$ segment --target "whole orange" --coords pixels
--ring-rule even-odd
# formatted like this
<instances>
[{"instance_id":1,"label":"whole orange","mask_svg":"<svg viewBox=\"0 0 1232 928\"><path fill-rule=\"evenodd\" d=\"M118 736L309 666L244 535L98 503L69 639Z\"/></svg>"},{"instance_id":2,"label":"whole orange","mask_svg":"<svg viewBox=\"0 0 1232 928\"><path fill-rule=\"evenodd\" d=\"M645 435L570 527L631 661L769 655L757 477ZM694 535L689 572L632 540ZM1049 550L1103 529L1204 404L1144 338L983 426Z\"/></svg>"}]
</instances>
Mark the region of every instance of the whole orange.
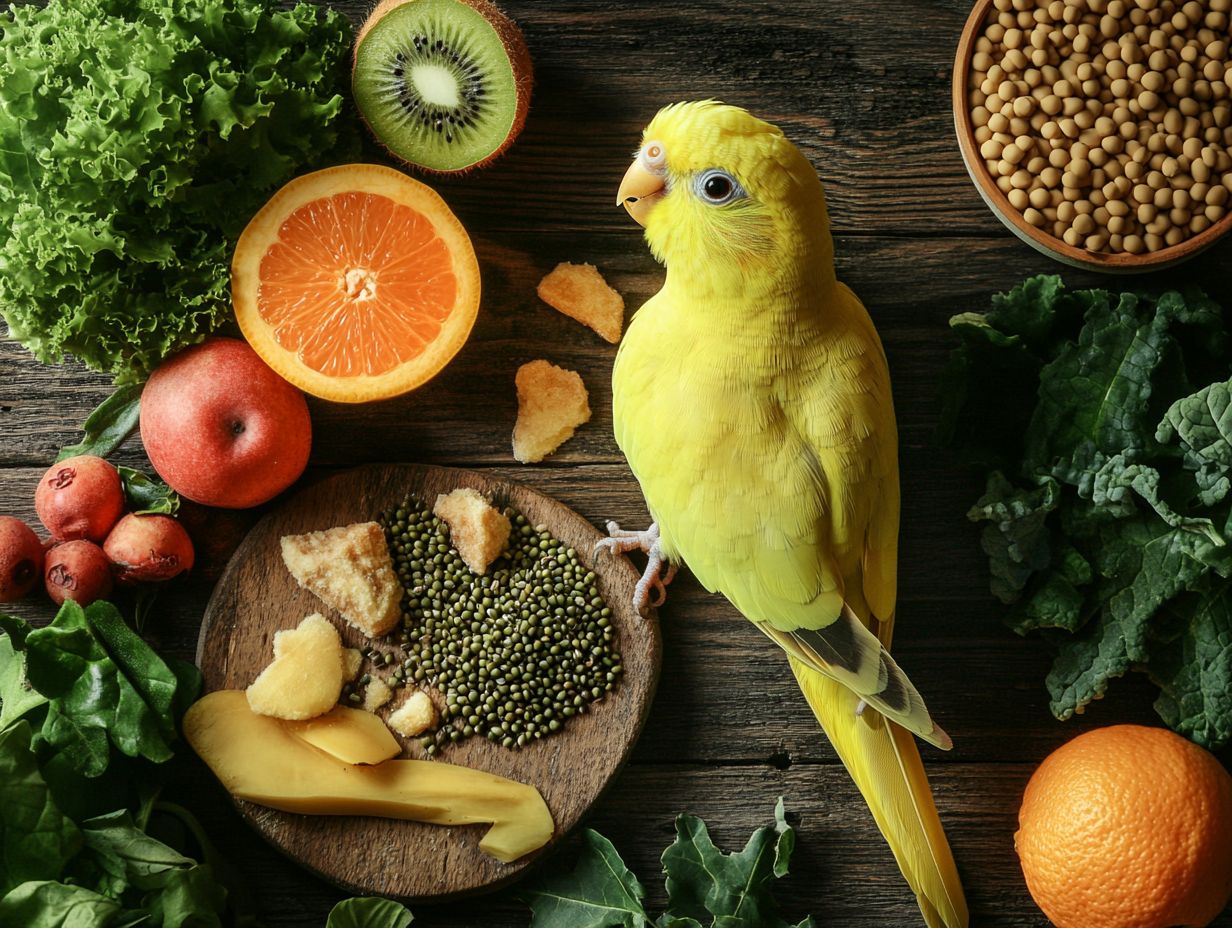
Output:
<instances>
[{"instance_id":1,"label":"whole orange","mask_svg":"<svg viewBox=\"0 0 1232 928\"><path fill-rule=\"evenodd\" d=\"M1058 928L1170 928L1174 926L1204 926L1214 919L1232 896L1232 777L1209 752L1168 730L1132 725L1100 728L1078 736L1048 756L1029 780L1021 806L1015 843L1026 881L1034 900Z\"/></svg>"}]
</instances>

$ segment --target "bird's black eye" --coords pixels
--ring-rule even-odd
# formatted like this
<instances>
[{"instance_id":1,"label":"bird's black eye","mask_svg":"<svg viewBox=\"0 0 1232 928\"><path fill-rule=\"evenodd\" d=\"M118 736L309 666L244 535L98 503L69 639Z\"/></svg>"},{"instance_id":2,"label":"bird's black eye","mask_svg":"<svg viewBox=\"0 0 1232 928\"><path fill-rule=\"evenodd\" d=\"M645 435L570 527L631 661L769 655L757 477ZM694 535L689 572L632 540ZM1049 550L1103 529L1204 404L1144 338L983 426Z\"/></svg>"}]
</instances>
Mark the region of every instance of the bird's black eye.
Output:
<instances>
[{"instance_id":1,"label":"bird's black eye","mask_svg":"<svg viewBox=\"0 0 1232 928\"><path fill-rule=\"evenodd\" d=\"M726 172L718 169L710 169L698 176L695 189L700 198L705 202L712 205L723 205L746 195L744 191L734 177Z\"/></svg>"},{"instance_id":2,"label":"bird's black eye","mask_svg":"<svg viewBox=\"0 0 1232 928\"><path fill-rule=\"evenodd\" d=\"M709 199L716 200L721 200L726 198L730 194L732 187L731 181L727 178L721 175L715 174L706 179L704 185L704 193Z\"/></svg>"}]
</instances>

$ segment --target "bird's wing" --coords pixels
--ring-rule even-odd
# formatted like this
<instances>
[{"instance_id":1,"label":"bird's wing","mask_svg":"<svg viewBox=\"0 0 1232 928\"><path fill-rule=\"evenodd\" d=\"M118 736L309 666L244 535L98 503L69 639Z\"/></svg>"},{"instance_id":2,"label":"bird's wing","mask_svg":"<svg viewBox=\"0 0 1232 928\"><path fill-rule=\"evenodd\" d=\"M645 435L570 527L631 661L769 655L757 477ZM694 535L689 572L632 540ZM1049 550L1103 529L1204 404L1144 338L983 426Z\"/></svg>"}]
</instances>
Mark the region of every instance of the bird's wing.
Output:
<instances>
[{"instance_id":1,"label":"bird's wing","mask_svg":"<svg viewBox=\"0 0 1232 928\"><path fill-rule=\"evenodd\" d=\"M919 693L888 652L895 606L899 507L896 434L888 373L882 348L867 314L849 290L840 289L848 323L832 332L815 354L775 391L775 411L767 420L781 418L784 437L768 459L774 482L751 500L761 506L760 536L752 557L752 570L722 577L718 586L766 634L799 661L848 687L870 706L937 747L949 748L949 738L932 720Z\"/></svg>"}]
</instances>

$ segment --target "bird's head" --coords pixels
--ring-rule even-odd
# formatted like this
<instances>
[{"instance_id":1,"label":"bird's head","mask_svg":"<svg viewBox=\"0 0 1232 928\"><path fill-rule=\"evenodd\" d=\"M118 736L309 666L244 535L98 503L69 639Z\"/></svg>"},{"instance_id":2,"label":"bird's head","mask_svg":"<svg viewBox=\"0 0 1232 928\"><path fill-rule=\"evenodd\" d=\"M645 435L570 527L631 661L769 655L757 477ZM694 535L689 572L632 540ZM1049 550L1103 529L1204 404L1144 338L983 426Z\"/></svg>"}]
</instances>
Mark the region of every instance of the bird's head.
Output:
<instances>
[{"instance_id":1,"label":"bird's head","mask_svg":"<svg viewBox=\"0 0 1232 928\"><path fill-rule=\"evenodd\" d=\"M654 256L672 268L684 263L712 274L721 267L743 275L822 248L825 264L833 264L824 197L818 177L810 163L777 127L755 117L743 109L713 101L678 103L661 109L644 131L642 143L619 188L618 201L644 229Z\"/></svg>"}]
</instances>

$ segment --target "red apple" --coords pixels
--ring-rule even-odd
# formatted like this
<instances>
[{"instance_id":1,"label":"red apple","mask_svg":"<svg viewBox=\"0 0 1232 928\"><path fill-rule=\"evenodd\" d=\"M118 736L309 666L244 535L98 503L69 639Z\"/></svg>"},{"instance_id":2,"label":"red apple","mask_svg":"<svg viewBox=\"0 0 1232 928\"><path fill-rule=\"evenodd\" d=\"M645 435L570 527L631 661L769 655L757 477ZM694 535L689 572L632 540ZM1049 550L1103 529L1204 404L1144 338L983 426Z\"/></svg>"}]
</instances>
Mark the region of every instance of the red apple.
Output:
<instances>
[{"instance_id":1,"label":"red apple","mask_svg":"<svg viewBox=\"0 0 1232 928\"><path fill-rule=\"evenodd\" d=\"M311 423L306 403L300 391L281 378L242 340L215 337L179 353L160 366L148 380L141 397L140 426L142 440L153 467L170 487L186 498L208 506L239 509L260 505L292 485L306 467L311 445Z\"/></svg>"}]
</instances>

